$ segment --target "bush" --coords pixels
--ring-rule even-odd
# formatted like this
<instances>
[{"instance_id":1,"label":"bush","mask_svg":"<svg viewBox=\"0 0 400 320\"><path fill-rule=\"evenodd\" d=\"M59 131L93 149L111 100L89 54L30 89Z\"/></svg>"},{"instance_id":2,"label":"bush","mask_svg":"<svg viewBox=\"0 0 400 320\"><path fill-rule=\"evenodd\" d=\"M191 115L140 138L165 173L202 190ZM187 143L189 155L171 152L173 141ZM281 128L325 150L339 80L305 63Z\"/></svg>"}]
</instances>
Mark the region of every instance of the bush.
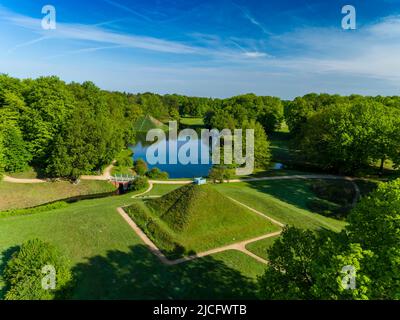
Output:
<instances>
[{"instance_id":1,"label":"bush","mask_svg":"<svg viewBox=\"0 0 400 320\"><path fill-rule=\"evenodd\" d=\"M0 213L0 218L4 217L24 215L28 215L46 211L58 209L63 208L68 206L67 202L61 201L43 205L31 208L21 209L13 209L1 212Z\"/></svg>"},{"instance_id":2,"label":"bush","mask_svg":"<svg viewBox=\"0 0 400 320\"><path fill-rule=\"evenodd\" d=\"M139 176L141 177L137 177L135 180L134 179L130 187L131 190L136 191L138 191L147 188L149 184L148 181L147 177L145 177Z\"/></svg>"},{"instance_id":3,"label":"bush","mask_svg":"<svg viewBox=\"0 0 400 320\"><path fill-rule=\"evenodd\" d=\"M134 170L135 168L136 173L141 176L145 175L148 170L147 164L144 160L140 159L138 159L137 161L136 159Z\"/></svg>"},{"instance_id":4,"label":"bush","mask_svg":"<svg viewBox=\"0 0 400 320\"><path fill-rule=\"evenodd\" d=\"M72 274L70 270L70 266L68 260L51 244L38 239L34 239L22 244L19 250L13 254L4 271L4 278L6 285L6 289L5 300L40 300L65 299L68 295L69 289L72 282ZM42 280L47 274L42 272L42 268L48 265L54 266L56 273L55 289L49 289L47 290L42 288Z\"/></svg>"},{"instance_id":5,"label":"bush","mask_svg":"<svg viewBox=\"0 0 400 320\"><path fill-rule=\"evenodd\" d=\"M158 168L153 168L145 174L151 179L158 179L165 180L169 178L169 176L167 172L164 172L162 171Z\"/></svg>"},{"instance_id":6,"label":"bush","mask_svg":"<svg viewBox=\"0 0 400 320\"><path fill-rule=\"evenodd\" d=\"M133 161L132 157L133 153L132 150L128 149L126 150L124 150L117 155L116 159L116 163L115 165L119 167L125 167L132 168L133 166Z\"/></svg>"},{"instance_id":7,"label":"bush","mask_svg":"<svg viewBox=\"0 0 400 320\"><path fill-rule=\"evenodd\" d=\"M233 169L221 166L215 166L213 167L212 167L209 173L208 177L215 183L220 182L218 183L223 183L225 179L226 180L229 181L234 176L234 172Z\"/></svg>"}]
</instances>

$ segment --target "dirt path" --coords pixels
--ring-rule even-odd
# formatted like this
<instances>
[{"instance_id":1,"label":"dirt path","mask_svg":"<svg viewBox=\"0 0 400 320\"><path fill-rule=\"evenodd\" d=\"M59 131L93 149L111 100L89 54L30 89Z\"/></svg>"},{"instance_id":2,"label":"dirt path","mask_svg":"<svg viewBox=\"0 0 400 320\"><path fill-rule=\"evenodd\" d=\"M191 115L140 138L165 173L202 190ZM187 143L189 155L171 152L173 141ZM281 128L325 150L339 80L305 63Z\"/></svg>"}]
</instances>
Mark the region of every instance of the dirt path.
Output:
<instances>
[{"instance_id":1,"label":"dirt path","mask_svg":"<svg viewBox=\"0 0 400 320\"><path fill-rule=\"evenodd\" d=\"M9 176L3 175L3 181L13 183L27 184L31 184L44 183L48 181L41 179L32 179L14 178Z\"/></svg>"},{"instance_id":2,"label":"dirt path","mask_svg":"<svg viewBox=\"0 0 400 320\"><path fill-rule=\"evenodd\" d=\"M267 265L268 261L258 256L246 249L246 245L258 241L271 237L277 236L281 234L281 230L276 232L270 233L254 238L238 242L228 245L209 250L175 260L169 260L161 251L136 224L123 209L121 206L116 210L135 232L144 243L149 247L150 251L158 257L163 264L170 265L174 265L189 261L217 253L229 250L236 250L242 252L251 257ZM248 209L282 228L284 227L284 224L266 215L261 212L250 207L232 198L227 197L236 203ZM134 196L131 198L137 198L149 192L153 188L153 184L151 181L149 188L144 192Z\"/></svg>"},{"instance_id":3,"label":"dirt path","mask_svg":"<svg viewBox=\"0 0 400 320\"><path fill-rule=\"evenodd\" d=\"M105 168L102 175L96 175L98 176L90 175L82 175L80 178L83 180L93 180L108 181L111 177L111 172L116 162L116 160L114 160L110 165Z\"/></svg>"},{"instance_id":4,"label":"dirt path","mask_svg":"<svg viewBox=\"0 0 400 320\"><path fill-rule=\"evenodd\" d=\"M270 233L254 238L242 241L228 245L209 250L185 257L179 259L173 260L168 259L161 251L147 236L136 224L120 206L117 210L122 217L135 232L143 242L144 242L151 252L159 258L161 262L167 265L175 265L210 255L222 252L229 250L236 250L242 252L263 263L268 265L268 261L265 260L249 251L245 248L248 244L268 238L277 236L281 234L281 231ZM268 216L263 215L264 219Z\"/></svg>"},{"instance_id":5,"label":"dirt path","mask_svg":"<svg viewBox=\"0 0 400 320\"><path fill-rule=\"evenodd\" d=\"M148 189L143 192L132 196L132 198L137 198L141 197L145 194L149 192L153 189L153 184L150 180L149 182L149 186Z\"/></svg>"},{"instance_id":6,"label":"dirt path","mask_svg":"<svg viewBox=\"0 0 400 320\"><path fill-rule=\"evenodd\" d=\"M352 183L355 191L355 195L352 203L352 207L356 207L355 206L360 198L361 194L358 185L354 182L354 178L345 176L341 176L325 174L311 174L307 175L299 175L277 176L265 177L249 178L237 179L225 180L224 183L252 182L259 181L266 181L285 180L289 180L300 179L304 180L311 179L323 179L342 180L346 180ZM172 184L170 185L189 184L194 182L191 180L164 180L166 181L158 180L151 180L151 183L156 184Z\"/></svg>"}]
</instances>

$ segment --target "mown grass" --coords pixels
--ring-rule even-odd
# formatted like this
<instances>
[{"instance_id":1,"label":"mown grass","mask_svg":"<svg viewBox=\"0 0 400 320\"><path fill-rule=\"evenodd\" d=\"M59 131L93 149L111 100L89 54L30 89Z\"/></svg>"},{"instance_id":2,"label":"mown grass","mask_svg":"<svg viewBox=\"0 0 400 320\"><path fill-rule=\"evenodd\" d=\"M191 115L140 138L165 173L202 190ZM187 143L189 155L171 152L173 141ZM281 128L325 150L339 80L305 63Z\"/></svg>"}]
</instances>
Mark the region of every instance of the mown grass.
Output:
<instances>
[{"instance_id":1,"label":"mown grass","mask_svg":"<svg viewBox=\"0 0 400 320\"><path fill-rule=\"evenodd\" d=\"M67 181L41 183L35 184L22 184L3 182L5 181L0 182L0 211L38 206L46 203L73 197L85 195L106 193L114 191L115 187L110 183L103 181L90 181L82 180L79 184L75 185Z\"/></svg>"},{"instance_id":2,"label":"mown grass","mask_svg":"<svg viewBox=\"0 0 400 320\"><path fill-rule=\"evenodd\" d=\"M221 299L250 299L256 297L255 278L264 271L265 266L242 253L234 251L225 252L172 267L163 265L142 243L135 233L116 211L116 207L128 205L137 200L131 199L132 193L123 196L81 201L59 209L22 216L0 218L0 274L4 266L6 257L19 245L28 239L39 238L56 244L71 260L76 285L71 298L78 299ZM2 295L0 282L0 300Z\"/></svg>"},{"instance_id":3,"label":"mown grass","mask_svg":"<svg viewBox=\"0 0 400 320\"><path fill-rule=\"evenodd\" d=\"M251 243L246 246L246 249L260 257L266 260L268 260L268 256L267 251L273 244L279 236L275 236L277 237L272 237L261 240Z\"/></svg>"},{"instance_id":4,"label":"mown grass","mask_svg":"<svg viewBox=\"0 0 400 320\"><path fill-rule=\"evenodd\" d=\"M178 188L182 186L181 185L169 184L154 184L152 190L148 193L144 194L147 196L161 196Z\"/></svg>"},{"instance_id":5,"label":"mown grass","mask_svg":"<svg viewBox=\"0 0 400 320\"><path fill-rule=\"evenodd\" d=\"M214 185L217 190L251 207L256 209L281 222L301 228L317 230L323 228L329 229L335 231L339 231L344 227L345 222L326 217L310 211L307 206L307 202L317 197L310 191L309 185L309 181L305 180L283 180L233 183Z\"/></svg>"},{"instance_id":6,"label":"mown grass","mask_svg":"<svg viewBox=\"0 0 400 320\"><path fill-rule=\"evenodd\" d=\"M180 120L180 124L181 124L186 127L197 128L199 128L204 127L204 123L203 118L189 117L182 117Z\"/></svg>"}]
</instances>

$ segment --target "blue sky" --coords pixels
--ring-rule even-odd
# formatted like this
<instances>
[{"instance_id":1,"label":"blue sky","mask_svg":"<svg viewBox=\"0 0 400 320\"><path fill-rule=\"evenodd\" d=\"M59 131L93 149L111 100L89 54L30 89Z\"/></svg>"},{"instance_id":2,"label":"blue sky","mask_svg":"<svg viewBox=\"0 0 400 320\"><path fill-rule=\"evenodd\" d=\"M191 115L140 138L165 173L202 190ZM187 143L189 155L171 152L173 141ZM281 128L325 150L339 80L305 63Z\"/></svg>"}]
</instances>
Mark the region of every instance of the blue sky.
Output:
<instances>
[{"instance_id":1,"label":"blue sky","mask_svg":"<svg viewBox=\"0 0 400 320\"><path fill-rule=\"evenodd\" d=\"M29 1L0 0L0 72L22 78L46 75L56 75L69 82L91 80L103 89L138 92L176 93L199 96L226 97L249 92L291 98L311 92L321 92L345 94L400 95L400 0L364 0L360 1L310 0L249 1L239 0L130 0L98 0L86 1L64 0ZM345 30L341 29L342 7L347 4L354 5L357 13L357 30ZM58 27L54 30L45 30L41 28L42 7L49 4L56 8Z\"/></svg>"}]
</instances>

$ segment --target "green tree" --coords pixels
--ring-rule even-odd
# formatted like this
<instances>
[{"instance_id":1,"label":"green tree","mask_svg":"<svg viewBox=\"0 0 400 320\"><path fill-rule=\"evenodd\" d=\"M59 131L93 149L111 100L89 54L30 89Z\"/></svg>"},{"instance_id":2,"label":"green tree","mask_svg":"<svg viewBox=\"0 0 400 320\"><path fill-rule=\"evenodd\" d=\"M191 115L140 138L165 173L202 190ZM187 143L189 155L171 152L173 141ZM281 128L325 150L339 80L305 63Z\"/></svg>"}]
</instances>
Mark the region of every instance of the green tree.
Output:
<instances>
[{"instance_id":1,"label":"green tree","mask_svg":"<svg viewBox=\"0 0 400 320\"><path fill-rule=\"evenodd\" d=\"M311 231L298 229L291 227L285 227L280 238L278 238L268 252L269 266L264 274L259 279L260 294L263 299L309 299L311 296L311 288L313 283L312 266L312 262L317 258L319 249L317 236Z\"/></svg>"},{"instance_id":2,"label":"green tree","mask_svg":"<svg viewBox=\"0 0 400 320\"><path fill-rule=\"evenodd\" d=\"M374 258L372 264L371 278L374 281L372 298L381 299L400 299L400 179L387 183L381 183L376 190L372 192L369 196L363 198L354 210L350 214L348 220L349 224L347 230L350 241L360 243L363 249L370 250L374 253Z\"/></svg>"},{"instance_id":3,"label":"green tree","mask_svg":"<svg viewBox=\"0 0 400 320\"><path fill-rule=\"evenodd\" d=\"M72 279L72 274L70 270L70 263L58 250L58 249L49 243L37 239L33 239L23 243L17 252L15 252L9 262L8 262L4 271L4 277L6 284L6 289L5 300L40 300L63 299L67 297L68 292ZM46 275L42 273L43 267L50 265L55 268L55 289L46 289L42 287L42 279Z\"/></svg>"},{"instance_id":4,"label":"green tree","mask_svg":"<svg viewBox=\"0 0 400 320\"><path fill-rule=\"evenodd\" d=\"M269 167L271 159L270 143L262 125L254 120L249 121L251 122L244 122L244 129L254 129L254 167L260 169L266 169ZM245 143L243 149L245 152Z\"/></svg>"},{"instance_id":5,"label":"green tree","mask_svg":"<svg viewBox=\"0 0 400 320\"><path fill-rule=\"evenodd\" d=\"M137 174L141 176L144 176L148 170L148 167L146 162L142 159L137 159L135 162L135 164L134 169Z\"/></svg>"}]
</instances>

